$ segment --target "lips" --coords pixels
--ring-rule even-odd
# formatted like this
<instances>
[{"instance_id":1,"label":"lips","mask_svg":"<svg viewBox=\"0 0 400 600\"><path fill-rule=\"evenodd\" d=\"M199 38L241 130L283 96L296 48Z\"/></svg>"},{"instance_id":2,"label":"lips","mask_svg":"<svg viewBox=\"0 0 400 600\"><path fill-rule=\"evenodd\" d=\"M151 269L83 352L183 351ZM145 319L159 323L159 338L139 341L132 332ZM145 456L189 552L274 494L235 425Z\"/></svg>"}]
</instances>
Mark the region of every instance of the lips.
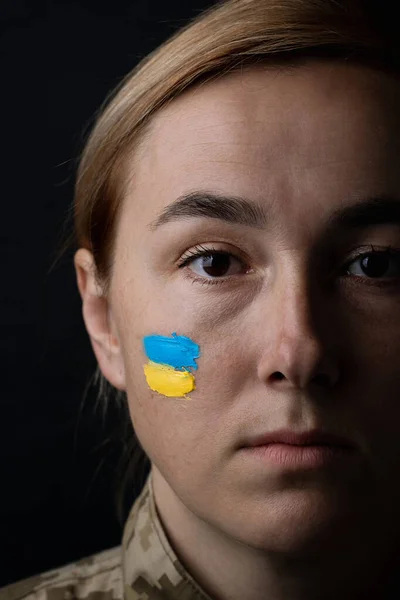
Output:
<instances>
[{"instance_id":1,"label":"lips","mask_svg":"<svg viewBox=\"0 0 400 600\"><path fill-rule=\"evenodd\" d=\"M305 432L299 432L284 429L271 432L253 436L244 443L241 447L250 447L263 446L271 444L285 444L297 446L310 446L314 445L323 446L333 446L350 449L354 449L354 444L348 439L342 436L316 429Z\"/></svg>"},{"instance_id":2,"label":"lips","mask_svg":"<svg viewBox=\"0 0 400 600\"><path fill-rule=\"evenodd\" d=\"M335 468L339 465L341 469L351 465L353 461L348 459L356 457L355 446L349 439L333 433L315 429L310 431L298 432L290 430L282 429L277 431L265 433L251 437L241 447L240 456L253 465L259 465L265 469L265 465L287 471L311 471L315 472L321 469Z\"/></svg>"}]
</instances>

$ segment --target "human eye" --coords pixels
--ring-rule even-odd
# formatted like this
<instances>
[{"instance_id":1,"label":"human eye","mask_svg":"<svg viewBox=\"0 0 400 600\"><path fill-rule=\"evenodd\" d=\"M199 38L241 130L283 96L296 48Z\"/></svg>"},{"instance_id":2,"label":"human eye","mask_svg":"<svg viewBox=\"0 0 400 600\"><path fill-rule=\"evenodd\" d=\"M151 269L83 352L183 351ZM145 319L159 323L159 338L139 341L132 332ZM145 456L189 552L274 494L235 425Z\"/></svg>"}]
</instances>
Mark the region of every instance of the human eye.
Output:
<instances>
[{"instance_id":1,"label":"human eye","mask_svg":"<svg viewBox=\"0 0 400 600\"><path fill-rule=\"evenodd\" d=\"M252 270L245 264L244 260L229 251L212 247L208 248L200 245L189 250L183 255L178 263L178 268L187 270L187 274L192 280L207 284L224 283L229 277L248 273Z\"/></svg>"},{"instance_id":2,"label":"human eye","mask_svg":"<svg viewBox=\"0 0 400 600\"><path fill-rule=\"evenodd\" d=\"M373 286L383 287L396 285L400 285L400 249L395 249L390 246L377 250L373 245L366 247L369 251L360 252L360 248L344 266L342 274L355 279L357 283Z\"/></svg>"}]
</instances>

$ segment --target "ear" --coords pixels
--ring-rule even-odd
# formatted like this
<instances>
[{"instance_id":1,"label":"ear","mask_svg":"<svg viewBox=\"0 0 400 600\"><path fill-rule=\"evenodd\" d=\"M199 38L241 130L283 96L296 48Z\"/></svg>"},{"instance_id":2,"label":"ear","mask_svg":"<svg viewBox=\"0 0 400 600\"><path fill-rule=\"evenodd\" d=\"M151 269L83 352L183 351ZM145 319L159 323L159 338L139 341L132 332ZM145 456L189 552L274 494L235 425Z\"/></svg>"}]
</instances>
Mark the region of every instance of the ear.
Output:
<instances>
[{"instance_id":1,"label":"ear","mask_svg":"<svg viewBox=\"0 0 400 600\"><path fill-rule=\"evenodd\" d=\"M125 371L123 359L115 325L109 304L95 278L96 271L92 253L82 248L75 253L74 260L78 287L83 302L82 309L84 322L100 369L105 378L117 389L125 391Z\"/></svg>"}]
</instances>

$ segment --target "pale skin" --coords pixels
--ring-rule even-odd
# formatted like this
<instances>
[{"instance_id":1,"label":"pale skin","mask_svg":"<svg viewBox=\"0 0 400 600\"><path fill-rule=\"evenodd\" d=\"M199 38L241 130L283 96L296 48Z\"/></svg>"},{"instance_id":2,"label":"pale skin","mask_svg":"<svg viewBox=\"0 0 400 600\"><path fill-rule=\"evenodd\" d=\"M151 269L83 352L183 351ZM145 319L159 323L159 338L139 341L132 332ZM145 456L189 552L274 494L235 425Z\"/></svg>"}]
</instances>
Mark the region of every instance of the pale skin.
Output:
<instances>
[{"instance_id":1,"label":"pale skin","mask_svg":"<svg viewBox=\"0 0 400 600\"><path fill-rule=\"evenodd\" d=\"M127 392L131 417L140 442L152 462L155 496L159 514L178 556L200 585L216 600L291 600L376 598L391 571L388 565L399 537L400 395L400 260L390 259L378 282L363 271L356 257L343 275L343 266L364 246L400 248L400 223L391 222L328 234L327 223L333 212L357 201L378 196L400 198L399 127L400 86L393 77L359 66L310 62L290 71L259 67L232 74L185 93L154 117L151 131L134 163L127 166L129 184L117 230L115 262L109 295L104 299L94 281L90 251L79 249L75 261L85 323L102 373L114 386ZM316 427L349 437L357 450L339 469L287 472L278 467L245 459L238 447L243 437L282 428L308 430ZM186 398L167 398L150 390L144 377L142 338L150 334L169 335L173 332L190 337L201 347L195 390ZM162 211L182 194L198 189L243 197L268 213L264 227L230 223L203 216L181 218L150 228ZM228 253L227 274L211 278L199 258L180 269L176 263L199 246Z\"/></svg>"}]
</instances>

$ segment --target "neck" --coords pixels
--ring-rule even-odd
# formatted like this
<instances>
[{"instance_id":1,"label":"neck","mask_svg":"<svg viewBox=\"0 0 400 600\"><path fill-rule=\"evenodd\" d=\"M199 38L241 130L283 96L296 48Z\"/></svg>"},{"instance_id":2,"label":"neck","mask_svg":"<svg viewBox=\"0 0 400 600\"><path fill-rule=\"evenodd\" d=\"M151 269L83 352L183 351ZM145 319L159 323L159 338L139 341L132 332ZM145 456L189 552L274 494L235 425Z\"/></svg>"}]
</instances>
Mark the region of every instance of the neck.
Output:
<instances>
[{"instance_id":1,"label":"neck","mask_svg":"<svg viewBox=\"0 0 400 600\"><path fill-rule=\"evenodd\" d=\"M172 546L183 565L196 581L213 600L265 600L267 591L269 600L325 600L329 598L339 598L343 600L389 600L397 596L399 581L395 582L394 546L388 545L388 538L373 534L368 526L362 530L346 529L350 533L340 535L328 545L317 545L317 550L305 552L296 556L253 548L227 536L215 527L192 513L179 499L154 465L152 479L157 512Z\"/></svg>"}]
</instances>

